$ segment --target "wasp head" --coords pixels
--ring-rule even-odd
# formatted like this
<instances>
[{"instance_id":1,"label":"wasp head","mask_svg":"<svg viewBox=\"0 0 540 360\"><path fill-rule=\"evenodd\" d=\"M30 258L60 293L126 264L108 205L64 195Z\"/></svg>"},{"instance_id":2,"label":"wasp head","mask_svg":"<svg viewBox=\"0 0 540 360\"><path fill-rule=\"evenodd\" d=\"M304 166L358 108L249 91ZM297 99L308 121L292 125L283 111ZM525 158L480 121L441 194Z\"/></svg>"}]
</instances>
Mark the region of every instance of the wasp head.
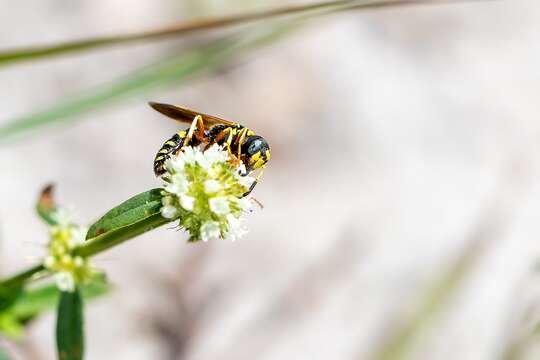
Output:
<instances>
[{"instance_id":1,"label":"wasp head","mask_svg":"<svg viewBox=\"0 0 540 360\"><path fill-rule=\"evenodd\" d=\"M242 145L242 160L246 167L246 174L260 168L264 168L266 164L270 158L270 148L267 141L262 137L257 135L253 135L248 137Z\"/></svg>"}]
</instances>

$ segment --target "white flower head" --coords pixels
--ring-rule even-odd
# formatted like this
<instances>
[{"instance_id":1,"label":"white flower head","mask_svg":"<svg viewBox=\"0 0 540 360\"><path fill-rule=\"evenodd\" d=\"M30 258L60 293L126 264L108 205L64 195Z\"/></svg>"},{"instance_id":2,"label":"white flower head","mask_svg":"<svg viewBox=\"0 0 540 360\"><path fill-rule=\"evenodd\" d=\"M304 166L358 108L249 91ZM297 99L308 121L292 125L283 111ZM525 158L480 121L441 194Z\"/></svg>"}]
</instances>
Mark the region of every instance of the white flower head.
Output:
<instances>
[{"instance_id":1,"label":"white flower head","mask_svg":"<svg viewBox=\"0 0 540 360\"><path fill-rule=\"evenodd\" d=\"M224 239L227 232L229 238L236 239L245 234L244 228L239 225L239 218L248 210L250 202L248 198L244 196L248 191L255 180L249 176L240 176L246 173L245 168L238 160L229 158L229 153L217 144L214 144L203 152L197 147L185 147L179 155L174 155L164 163L166 172L162 176L164 182L161 212L162 216L169 219L178 218L181 226L190 234L190 241L217 239Z\"/></svg>"},{"instance_id":2,"label":"white flower head","mask_svg":"<svg viewBox=\"0 0 540 360\"><path fill-rule=\"evenodd\" d=\"M73 291L76 285L80 283L86 283L91 280L95 273L93 268L89 262L85 258L76 255L76 251L84 242L87 231L87 228L79 226L70 221L66 222L57 223L50 228L50 233L51 239L47 248L48 252L43 261L43 266L55 275L56 282L59 289L63 291Z\"/></svg>"}]
</instances>

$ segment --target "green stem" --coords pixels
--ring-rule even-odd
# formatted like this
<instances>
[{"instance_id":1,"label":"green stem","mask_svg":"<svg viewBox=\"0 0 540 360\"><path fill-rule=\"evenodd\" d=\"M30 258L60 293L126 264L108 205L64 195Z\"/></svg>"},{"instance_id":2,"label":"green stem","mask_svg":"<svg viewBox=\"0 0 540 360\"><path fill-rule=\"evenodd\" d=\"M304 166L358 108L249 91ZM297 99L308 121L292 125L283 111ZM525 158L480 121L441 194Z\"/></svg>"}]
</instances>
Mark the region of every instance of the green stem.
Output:
<instances>
[{"instance_id":1,"label":"green stem","mask_svg":"<svg viewBox=\"0 0 540 360\"><path fill-rule=\"evenodd\" d=\"M75 250L75 255L86 257L91 257L120 244L128 240L172 221L169 219L163 218L159 212L158 212L142 220L130 225L103 234L95 237L89 240L81 247Z\"/></svg>"},{"instance_id":2,"label":"green stem","mask_svg":"<svg viewBox=\"0 0 540 360\"><path fill-rule=\"evenodd\" d=\"M120 244L128 240L172 221L172 220L163 218L160 213L155 213L142 220L116 230L110 231L90 239L82 246L75 251L75 255L86 257L91 257ZM0 288L16 287L22 284L36 274L40 272L47 271L41 263L0 282Z\"/></svg>"}]
</instances>

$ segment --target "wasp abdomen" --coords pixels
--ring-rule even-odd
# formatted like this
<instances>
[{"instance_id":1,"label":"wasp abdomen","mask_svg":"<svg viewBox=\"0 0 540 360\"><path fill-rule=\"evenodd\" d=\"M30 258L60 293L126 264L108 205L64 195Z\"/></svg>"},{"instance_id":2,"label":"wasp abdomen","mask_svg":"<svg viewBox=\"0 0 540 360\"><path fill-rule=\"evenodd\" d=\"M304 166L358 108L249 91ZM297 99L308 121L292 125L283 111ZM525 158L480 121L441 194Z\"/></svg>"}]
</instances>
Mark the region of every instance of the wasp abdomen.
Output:
<instances>
[{"instance_id":1,"label":"wasp abdomen","mask_svg":"<svg viewBox=\"0 0 540 360\"><path fill-rule=\"evenodd\" d=\"M173 154L177 152L183 145L186 134L185 130L177 133L164 143L156 155L154 162L154 172L156 176L160 176L164 174L166 170L165 171L164 165L165 161Z\"/></svg>"}]
</instances>

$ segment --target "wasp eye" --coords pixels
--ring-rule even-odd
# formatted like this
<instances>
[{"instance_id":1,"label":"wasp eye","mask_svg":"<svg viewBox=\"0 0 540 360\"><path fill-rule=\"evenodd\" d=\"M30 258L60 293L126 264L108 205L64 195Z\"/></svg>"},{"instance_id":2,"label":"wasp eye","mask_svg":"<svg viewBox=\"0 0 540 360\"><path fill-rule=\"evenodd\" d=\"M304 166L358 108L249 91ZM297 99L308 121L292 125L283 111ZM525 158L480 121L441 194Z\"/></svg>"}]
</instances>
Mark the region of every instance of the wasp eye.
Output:
<instances>
[{"instance_id":1,"label":"wasp eye","mask_svg":"<svg viewBox=\"0 0 540 360\"><path fill-rule=\"evenodd\" d=\"M267 142L263 137L255 135L256 136L251 136L246 140L242 146L242 149L245 154L249 156L252 156L259 152L263 154L268 150L269 150L269 146Z\"/></svg>"}]
</instances>

